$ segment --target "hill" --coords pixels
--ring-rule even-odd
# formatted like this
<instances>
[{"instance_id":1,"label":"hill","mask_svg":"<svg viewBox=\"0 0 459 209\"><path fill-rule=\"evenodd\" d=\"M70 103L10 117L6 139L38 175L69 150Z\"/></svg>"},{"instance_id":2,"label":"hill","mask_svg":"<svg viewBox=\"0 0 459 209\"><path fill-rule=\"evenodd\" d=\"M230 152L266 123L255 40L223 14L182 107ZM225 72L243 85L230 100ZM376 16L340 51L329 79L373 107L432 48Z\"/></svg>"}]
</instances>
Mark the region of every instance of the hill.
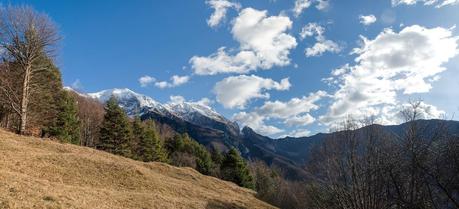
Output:
<instances>
[{"instance_id":1,"label":"hill","mask_svg":"<svg viewBox=\"0 0 459 209\"><path fill-rule=\"evenodd\" d=\"M275 208L255 198L255 192L239 187L233 183L222 181L216 178L205 176L190 168L179 168L161 163L144 163L124 158L89 148L66 144L62 144L52 141L20 136L0 130L0 208Z\"/></svg>"}]
</instances>

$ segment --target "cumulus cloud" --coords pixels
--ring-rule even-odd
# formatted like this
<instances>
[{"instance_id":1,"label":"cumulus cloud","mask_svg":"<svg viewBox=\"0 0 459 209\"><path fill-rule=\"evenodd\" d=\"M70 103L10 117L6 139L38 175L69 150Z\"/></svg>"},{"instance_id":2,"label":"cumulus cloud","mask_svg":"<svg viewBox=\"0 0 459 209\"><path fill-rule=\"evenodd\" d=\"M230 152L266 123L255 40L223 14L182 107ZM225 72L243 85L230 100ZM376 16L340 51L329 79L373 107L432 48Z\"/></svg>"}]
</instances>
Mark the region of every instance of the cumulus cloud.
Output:
<instances>
[{"instance_id":1,"label":"cumulus cloud","mask_svg":"<svg viewBox=\"0 0 459 209\"><path fill-rule=\"evenodd\" d=\"M246 73L259 69L269 69L275 66L285 66L290 64L289 54L291 49L295 48L297 44L296 39L285 32L292 27L292 22L289 17L280 15L278 16L268 16L266 11L262 11L251 8L247 8L242 10L233 22L233 26L231 31L234 39L238 41L240 46L236 53L233 53L222 46L217 52L206 57L199 56L195 56L190 59L190 63L194 72L199 75L212 75L222 73Z\"/></svg>"},{"instance_id":2,"label":"cumulus cloud","mask_svg":"<svg viewBox=\"0 0 459 209\"><path fill-rule=\"evenodd\" d=\"M459 0L391 0L392 6L396 6L404 4L405 5L413 5L418 3L422 3L425 5L435 5L436 8L440 8L445 6L458 4L459 2Z\"/></svg>"},{"instance_id":3,"label":"cumulus cloud","mask_svg":"<svg viewBox=\"0 0 459 209\"><path fill-rule=\"evenodd\" d=\"M325 31L324 27L316 23L309 23L303 27L300 33L300 37L302 40L308 37L315 37L316 43L311 47L306 48L305 50L305 54L307 57L316 56L321 56L324 52L338 53L341 51L342 47L334 41L329 40L328 41L324 35Z\"/></svg>"},{"instance_id":4,"label":"cumulus cloud","mask_svg":"<svg viewBox=\"0 0 459 209\"><path fill-rule=\"evenodd\" d=\"M439 28L427 28L416 25L403 28L399 33L387 28L372 40L362 37L362 46L353 50L357 56L355 66L347 65L333 72L332 78L329 82L338 84L338 90L332 95L333 101L326 115L321 117L322 123L330 123L341 120L350 115L357 118L368 116L375 116L380 119L386 124L396 123L390 113L400 106L399 96L430 92L432 87L431 83L438 79L440 73L446 70L442 65L458 54L458 37L453 37L451 29ZM430 107L432 115L437 115L438 111L434 107Z\"/></svg>"},{"instance_id":5,"label":"cumulus cloud","mask_svg":"<svg viewBox=\"0 0 459 209\"><path fill-rule=\"evenodd\" d=\"M201 106L205 106L210 107L214 102L214 101L206 97L203 98L196 102L194 103L201 105Z\"/></svg>"},{"instance_id":6,"label":"cumulus cloud","mask_svg":"<svg viewBox=\"0 0 459 209\"><path fill-rule=\"evenodd\" d=\"M272 135L284 132L285 131L277 127L265 124L265 118L261 116L254 112L249 113L245 112L241 112L239 113L238 113L233 116L233 120L237 121L243 126L247 126L251 128L258 133L269 136Z\"/></svg>"},{"instance_id":7,"label":"cumulus cloud","mask_svg":"<svg viewBox=\"0 0 459 209\"><path fill-rule=\"evenodd\" d=\"M293 98L286 102L278 101L267 101L260 107L256 108L251 112L241 112L234 115L233 119L244 125L248 126L260 133L270 133L266 135L278 134L286 131L271 125L267 125L266 122L272 119L279 120L283 123L288 126L300 127L312 124L316 120L309 112L319 109L318 101L328 95L323 91L317 91L319 92L312 93L308 96L304 96L300 98ZM293 135L287 134L293 136L298 136L295 134Z\"/></svg>"},{"instance_id":8,"label":"cumulus cloud","mask_svg":"<svg viewBox=\"0 0 459 209\"><path fill-rule=\"evenodd\" d=\"M301 116L301 114L308 113L313 110L316 110L320 107L315 103L322 98L327 95L325 91L317 91L319 92L312 93L308 96L304 96L301 98L293 98L286 102L278 101L279 100L273 101L268 101L264 103L264 105L258 108L257 112L261 115L272 118L287 119L285 120L291 119L292 122L297 121L301 121L301 120L307 124L308 122L313 122L313 120L311 121L311 117L307 116L308 115Z\"/></svg>"},{"instance_id":9,"label":"cumulus cloud","mask_svg":"<svg viewBox=\"0 0 459 209\"><path fill-rule=\"evenodd\" d=\"M171 95L170 98L170 102L168 103L175 104L180 104L186 101L184 97L180 95Z\"/></svg>"},{"instance_id":10,"label":"cumulus cloud","mask_svg":"<svg viewBox=\"0 0 459 209\"><path fill-rule=\"evenodd\" d=\"M311 6L312 2L311 0L296 0L295 3L295 5L293 9L294 15L296 17L300 16L303 11Z\"/></svg>"},{"instance_id":11,"label":"cumulus cloud","mask_svg":"<svg viewBox=\"0 0 459 209\"><path fill-rule=\"evenodd\" d=\"M218 26L225 17L228 9L233 8L237 10L239 10L241 6L239 5L241 4L231 2L226 0L208 0L210 1L206 1L206 2L210 7L214 9L214 11L207 21L207 22L210 27L214 27Z\"/></svg>"},{"instance_id":12,"label":"cumulus cloud","mask_svg":"<svg viewBox=\"0 0 459 209\"><path fill-rule=\"evenodd\" d=\"M370 25L376 22L377 20L377 18L373 15L360 15L359 18L360 19L360 23L366 26Z\"/></svg>"},{"instance_id":13,"label":"cumulus cloud","mask_svg":"<svg viewBox=\"0 0 459 209\"><path fill-rule=\"evenodd\" d=\"M166 81L159 81L155 82L155 86L162 89L167 88L171 88L176 87L182 85L186 83L190 80L190 77L188 76L182 76L174 75L170 78L170 82Z\"/></svg>"},{"instance_id":14,"label":"cumulus cloud","mask_svg":"<svg viewBox=\"0 0 459 209\"><path fill-rule=\"evenodd\" d=\"M250 100L258 98L269 98L269 93L265 92L272 89L280 91L288 90L291 85L288 78L285 78L278 82L268 78L264 78L253 75L249 76L245 75L239 75L225 78L221 81L217 82L213 90L216 95L217 102L221 103L225 108L238 108L243 109Z\"/></svg>"},{"instance_id":15,"label":"cumulus cloud","mask_svg":"<svg viewBox=\"0 0 459 209\"><path fill-rule=\"evenodd\" d=\"M305 9L308 9L312 4L316 4L316 8L319 10L324 10L328 8L329 6L329 1L327 0L296 0L295 3L294 7L292 10L295 17L299 17Z\"/></svg>"},{"instance_id":16,"label":"cumulus cloud","mask_svg":"<svg viewBox=\"0 0 459 209\"><path fill-rule=\"evenodd\" d=\"M147 75L140 77L138 80L141 86L142 87L146 87L156 81L156 79L150 76Z\"/></svg>"}]
</instances>

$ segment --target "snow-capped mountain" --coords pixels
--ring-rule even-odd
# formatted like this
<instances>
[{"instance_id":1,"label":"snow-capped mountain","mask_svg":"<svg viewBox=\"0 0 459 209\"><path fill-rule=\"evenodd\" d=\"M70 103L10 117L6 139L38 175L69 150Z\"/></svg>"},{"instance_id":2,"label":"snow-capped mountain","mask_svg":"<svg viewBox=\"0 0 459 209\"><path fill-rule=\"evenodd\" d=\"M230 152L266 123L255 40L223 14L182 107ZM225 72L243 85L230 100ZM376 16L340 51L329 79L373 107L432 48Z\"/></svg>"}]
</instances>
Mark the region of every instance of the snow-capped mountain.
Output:
<instances>
[{"instance_id":1,"label":"snow-capped mountain","mask_svg":"<svg viewBox=\"0 0 459 209\"><path fill-rule=\"evenodd\" d=\"M239 127L236 122L233 122L227 119L207 106L192 102L182 102L178 103L170 103L165 105L169 110L170 112L188 122L199 125L204 127L216 129L230 132L235 135L239 135Z\"/></svg>"},{"instance_id":2,"label":"snow-capped mountain","mask_svg":"<svg viewBox=\"0 0 459 209\"><path fill-rule=\"evenodd\" d=\"M154 110L164 114L167 109L165 106L158 102L147 96L136 93L129 89L125 88L123 89L109 89L94 93L88 93L87 95L92 98L97 100L103 103L107 102L112 95L117 99L120 106L122 108L126 111L129 116L142 115L146 110L152 111Z\"/></svg>"},{"instance_id":3,"label":"snow-capped mountain","mask_svg":"<svg viewBox=\"0 0 459 209\"><path fill-rule=\"evenodd\" d=\"M190 120L192 121L195 114L199 114L204 115L215 120L223 122L227 120L225 118L216 112L211 109L210 107L190 102L181 102L179 103L170 103L166 104L166 106L170 111L174 113L178 116L184 119Z\"/></svg>"},{"instance_id":4,"label":"snow-capped mountain","mask_svg":"<svg viewBox=\"0 0 459 209\"><path fill-rule=\"evenodd\" d=\"M94 93L86 94L90 97L104 103L113 95L117 99L120 106L126 111L129 116L142 115L149 112L154 112L164 116L175 116L191 123L205 127L220 129L224 128L224 126L228 126L231 131L239 132L239 128L236 123L227 119L207 106L192 102L184 102L162 104L162 103L156 101L150 97L137 93L129 89L126 88L122 89L109 89Z\"/></svg>"}]
</instances>

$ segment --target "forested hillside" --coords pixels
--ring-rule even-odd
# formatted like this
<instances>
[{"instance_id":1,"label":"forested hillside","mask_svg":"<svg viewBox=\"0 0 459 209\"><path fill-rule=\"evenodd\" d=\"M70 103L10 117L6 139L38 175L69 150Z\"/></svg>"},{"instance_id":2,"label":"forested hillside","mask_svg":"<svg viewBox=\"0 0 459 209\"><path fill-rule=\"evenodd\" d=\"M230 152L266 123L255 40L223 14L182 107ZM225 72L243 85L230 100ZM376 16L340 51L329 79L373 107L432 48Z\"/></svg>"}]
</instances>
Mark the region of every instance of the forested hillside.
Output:
<instances>
[{"instance_id":1,"label":"forested hillside","mask_svg":"<svg viewBox=\"0 0 459 209\"><path fill-rule=\"evenodd\" d=\"M62 76L56 58L62 37L54 22L47 15L27 6L0 6L0 208L28 208L39 207L62 208L238 208L272 208L268 203L280 208L341 209L446 209L459 208L459 122L446 120L427 120L429 112L440 112L419 100L391 109L391 114L400 118L403 124L391 126L378 125L373 116L354 118L350 115L329 125L330 132L306 137L288 137L274 139L258 133L248 126L240 128L236 122L226 118L208 106L193 102L182 101L175 103L162 104L150 98L127 89L115 89L87 94L63 87ZM261 118L261 107L256 112L240 114L253 118L255 126L265 123L270 117L292 122L309 118L309 112L300 111L290 117L272 112ZM255 76L241 76L249 81L266 81L267 88L283 90L290 88L289 78L284 79L280 83ZM306 103L310 110L320 108L313 103L299 101L329 96L320 90L317 95L293 99L293 103ZM185 80L173 76L170 82L158 82L158 88L167 88L188 81L185 75ZM268 104L283 107L275 110L280 112L293 106L277 101ZM250 8L245 12L258 13L265 18L266 14ZM233 103L234 107L245 106L246 100ZM259 91L258 97L268 98L269 94ZM237 78L230 77L221 82L229 82ZM220 53L226 54L222 47Z\"/></svg>"}]
</instances>

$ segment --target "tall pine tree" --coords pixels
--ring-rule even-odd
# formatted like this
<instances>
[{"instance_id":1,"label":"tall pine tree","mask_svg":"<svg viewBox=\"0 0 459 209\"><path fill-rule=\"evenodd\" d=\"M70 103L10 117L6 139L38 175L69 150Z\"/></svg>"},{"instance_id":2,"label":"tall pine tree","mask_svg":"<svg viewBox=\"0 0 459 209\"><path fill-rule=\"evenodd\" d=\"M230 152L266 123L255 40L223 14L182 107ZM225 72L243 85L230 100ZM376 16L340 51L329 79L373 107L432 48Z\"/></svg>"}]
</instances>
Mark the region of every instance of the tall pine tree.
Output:
<instances>
[{"instance_id":1,"label":"tall pine tree","mask_svg":"<svg viewBox=\"0 0 459 209\"><path fill-rule=\"evenodd\" d=\"M121 155L127 157L131 157L131 143L132 135L131 126L128 118L126 114L118 105L117 99L113 96L106 102L104 120L101 127L100 131L100 135L99 142L97 148L114 154Z\"/></svg>"},{"instance_id":2,"label":"tall pine tree","mask_svg":"<svg viewBox=\"0 0 459 209\"><path fill-rule=\"evenodd\" d=\"M156 129L154 122L150 120L143 122L137 116L134 121L132 126L133 130L134 141L133 145L134 149L134 158L146 162L155 161L164 162L168 162L167 154L166 150L163 148L163 144L158 135Z\"/></svg>"},{"instance_id":3,"label":"tall pine tree","mask_svg":"<svg viewBox=\"0 0 459 209\"><path fill-rule=\"evenodd\" d=\"M71 96L69 92L62 90L61 92L61 96L58 101L57 106L57 116L54 122L49 129L49 134L55 137L64 142L80 145L80 122L78 116L78 108L75 99Z\"/></svg>"},{"instance_id":4,"label":"tall pine tree","mask_svg":"<svg viewBox=\"0 0 459 209\"><path fill-rule=\"evenodd\" d=\"M232 181L240 186L252 189L254 189L254 185L253 178L248 168L247 164L236 149L232 148L226 155L222 163L221 168L222 176L224 180Z\"/></svg>"},{"instance_id":5,"label":"tall pine tree","mask_svg":"<svg viewBox=\"0 0 459 209\"><path fill-rule=\"evenodd\" d=\"M145 131L145 135L152 140L153 144L153 150L152 148L153 154L153 161L164 162L168 162L168 155L167 151L164 146L163 142L160 138L156 130L156 126L154 122L151 120L146 120L145 123L145 127L146 127Z\"/></svg>"}]
</instances>

